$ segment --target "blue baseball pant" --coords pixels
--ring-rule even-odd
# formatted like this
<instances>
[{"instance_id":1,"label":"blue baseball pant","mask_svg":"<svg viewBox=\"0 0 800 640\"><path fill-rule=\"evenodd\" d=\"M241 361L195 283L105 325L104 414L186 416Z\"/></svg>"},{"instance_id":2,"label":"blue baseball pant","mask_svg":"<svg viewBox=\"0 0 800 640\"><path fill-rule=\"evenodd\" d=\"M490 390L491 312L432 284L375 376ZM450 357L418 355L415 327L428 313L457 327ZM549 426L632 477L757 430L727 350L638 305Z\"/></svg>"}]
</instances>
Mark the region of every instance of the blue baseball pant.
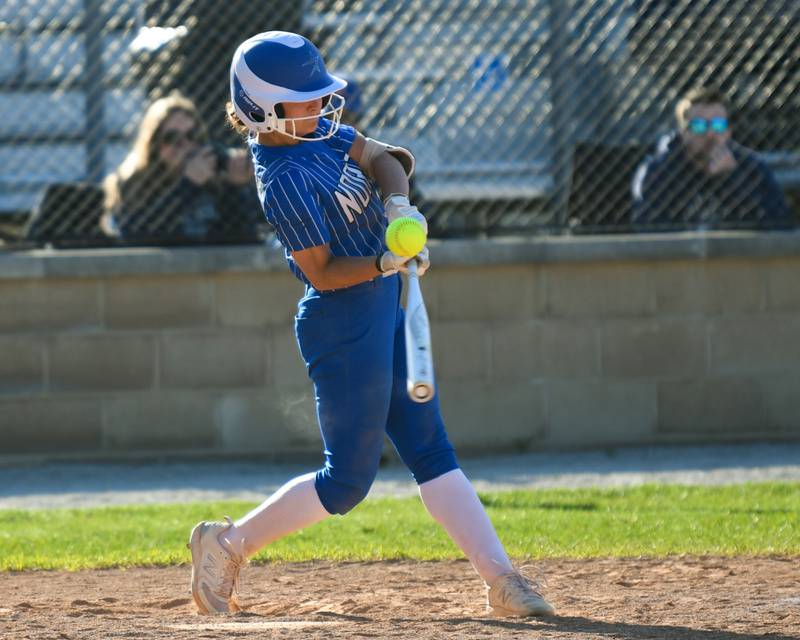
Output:
<instances>
[{"instance_id":1,"label":"blue baseball pant","mask_svg":"<svg viewBox=\"0 0 800 640\"><path fill-rule=\"evenodd\" d=\"M377 473L385 433L419 485L458 467L454 450L447 437L438 402L438 393L428 403L414 403L407 394L404 324L404 312L400 304L401 280L399 275L376 279L338 291L320 292L309 286L299 303L295 326L299 347L315 389L318 420L324 445L325 465L316 475L315 486L323 506L331 513L345 514L366 496Z\"/></svg>"}]
</instances>

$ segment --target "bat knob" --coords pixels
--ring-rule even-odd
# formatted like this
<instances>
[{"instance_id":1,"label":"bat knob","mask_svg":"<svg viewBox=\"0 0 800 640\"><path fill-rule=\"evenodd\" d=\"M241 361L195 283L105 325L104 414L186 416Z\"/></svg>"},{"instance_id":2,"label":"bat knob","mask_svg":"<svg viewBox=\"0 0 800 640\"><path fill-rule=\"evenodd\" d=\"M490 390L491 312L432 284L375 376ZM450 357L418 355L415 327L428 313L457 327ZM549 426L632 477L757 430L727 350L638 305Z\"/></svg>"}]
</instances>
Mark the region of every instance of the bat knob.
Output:
<instances>
[{"instance_id":1,"label":"bat knob","mask_svg":"<svg viewBox=\"0 0 800 640\"><path fill-rule=\"evenodd\" d=\"M432 385L424 383L420 383L413 386L410 390L410 397L416 402L422 403L427 402L432 399L434 392Z\"/></svg>"}]
</instances>

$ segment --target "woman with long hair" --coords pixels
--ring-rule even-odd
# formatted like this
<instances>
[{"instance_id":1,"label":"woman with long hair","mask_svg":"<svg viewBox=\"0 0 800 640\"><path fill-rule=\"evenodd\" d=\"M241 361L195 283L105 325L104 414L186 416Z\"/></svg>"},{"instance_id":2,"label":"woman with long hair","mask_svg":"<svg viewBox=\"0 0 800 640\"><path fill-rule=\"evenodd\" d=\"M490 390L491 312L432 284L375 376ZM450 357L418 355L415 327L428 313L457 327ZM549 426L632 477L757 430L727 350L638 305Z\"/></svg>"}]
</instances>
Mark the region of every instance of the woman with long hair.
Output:
<instances>
[{"instance_id":1,"label":"woman with long hair","mask_svg":"<svg viewBox=\"0 0 800 640\"><path fill-rule=\"evenodd\" d=\"M236 201L236 191L252 181L252 169L244 151L223 149L210 144L206 128L199 118L195 104L177 93L154 101L145 112L131 150L115 172L104 181L105 201L102 228L107 235L133 240L204 239L223 236L231 217L230 204Z\"/></svg>"}]
</instances>

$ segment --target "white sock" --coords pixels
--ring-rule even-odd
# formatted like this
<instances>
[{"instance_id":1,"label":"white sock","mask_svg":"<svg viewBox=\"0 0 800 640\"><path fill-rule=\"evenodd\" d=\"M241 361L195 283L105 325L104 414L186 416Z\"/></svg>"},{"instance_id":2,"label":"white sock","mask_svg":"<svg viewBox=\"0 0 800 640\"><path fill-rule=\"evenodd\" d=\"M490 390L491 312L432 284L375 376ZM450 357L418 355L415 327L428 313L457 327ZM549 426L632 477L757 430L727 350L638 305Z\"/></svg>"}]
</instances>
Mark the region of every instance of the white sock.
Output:
<instances>
[{"instance_id":1,"label":"white sock","mask_svg":"<svg viewBox=\"0 0 800 640\"><path fill-rule=\"evenodd\" d=\"M224 540L230 548L236 550L241 549L246 557L254 554L263 547L272 542L293 532L316 523L331 515L322 505L314 485L315 472L298 477L286 483L264 502L252 511L235 522L233 527L225 532Z\"/></svg>"},{"instance_id":2,"label":"white sock","mask_svg":"<svg viewBox=\"0 0 800 640\"><path fill-rule=\"evenodd\" d=\"M418 486L423 503L434 519L441 524L453 540L465 554L476 571L487 584L491 584L498 575L514 570L512 565L472 485L460 469L456 469Z\"/></svg>"}]
</instances>

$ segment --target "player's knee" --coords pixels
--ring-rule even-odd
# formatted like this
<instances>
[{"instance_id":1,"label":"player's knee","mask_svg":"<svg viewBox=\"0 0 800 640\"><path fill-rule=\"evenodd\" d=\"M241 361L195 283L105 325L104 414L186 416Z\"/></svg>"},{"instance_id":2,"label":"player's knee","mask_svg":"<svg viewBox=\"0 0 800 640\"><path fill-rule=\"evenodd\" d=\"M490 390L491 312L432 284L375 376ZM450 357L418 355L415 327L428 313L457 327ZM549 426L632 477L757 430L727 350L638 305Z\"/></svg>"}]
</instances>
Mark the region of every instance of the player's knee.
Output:
<instances>
[{"instance_id":1,"label":"player's knee","mask_svg":"<svg viewBox=\"0 0 800 640\"><path fill-rule=\"evenodd\" d=\"M332 496L334 513L344 515L360 503L367 495L369 491L369 486L349 487L351 486L340 485Z\"/></svg>"},{"instance_id":2,"label":"player's knee","mask_svg":"<svg viewBox=\"0 0 800 640\"><path fill-rule=\"evenodd\" d=\"M446 445L417 458L408 464L409 468L417 483L421 484L440 476L459 467L454 450L448 442Z\"/></svg>"},{"instance_id":3,"label":"player's knee","mask_svg":"<svg viewBox=\"0 0 800 640\"><path fill-rule=\"evenodd\" d=\"M375 473L366 473L339 479L327 469L317 475L316 485L320 500L327 511L333 514L343 515L351 510L367 496L375 476Z\"/></svg>"}]
</instances>

